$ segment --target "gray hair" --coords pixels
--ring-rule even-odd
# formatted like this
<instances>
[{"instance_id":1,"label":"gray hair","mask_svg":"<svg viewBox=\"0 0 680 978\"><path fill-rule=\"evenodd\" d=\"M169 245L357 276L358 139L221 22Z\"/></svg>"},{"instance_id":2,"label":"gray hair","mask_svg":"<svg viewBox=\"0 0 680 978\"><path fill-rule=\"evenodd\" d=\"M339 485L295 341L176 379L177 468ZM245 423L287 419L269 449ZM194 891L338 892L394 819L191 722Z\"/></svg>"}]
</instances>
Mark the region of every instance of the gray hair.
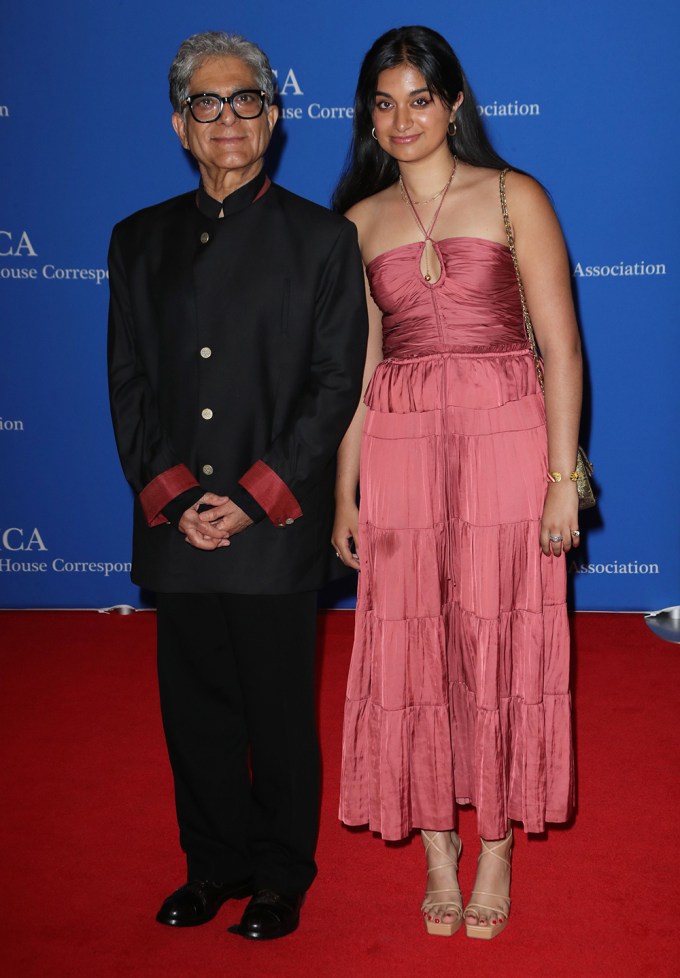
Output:
<instances>
[{"instance_id":1,"label":"gray hair","mask_svg":"<svg viewBox=\"0 0 680 978\"><path fill-rule=\"evenodd\" d=\"M272 104L275 87L275 79L267 56L258 46L239 35L222 32L206 32L192 35L181 44L169 70L170 100L175 111L181 113L183 103L189 93L189 87L193 74L207 59L215 57L237 57L253 69L258 87L265 92L267 104Z\"/></svg>"}]
</instances>

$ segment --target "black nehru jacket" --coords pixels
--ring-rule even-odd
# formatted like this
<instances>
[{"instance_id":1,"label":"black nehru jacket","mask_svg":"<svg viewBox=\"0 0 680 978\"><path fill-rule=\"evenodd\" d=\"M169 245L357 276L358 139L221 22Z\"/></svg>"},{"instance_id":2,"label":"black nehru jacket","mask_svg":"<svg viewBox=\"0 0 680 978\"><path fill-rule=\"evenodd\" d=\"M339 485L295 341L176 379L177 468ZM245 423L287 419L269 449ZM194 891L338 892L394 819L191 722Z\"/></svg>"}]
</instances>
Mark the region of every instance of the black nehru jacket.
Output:
<instances>
[{"instance_id":1,"label":"black nehru jacket","mask_svg":"<svg viewBox=\"0 0 680 978\"><path fill-rule=\"evenodd\" d=\"M155 591L272 594L311 590L324 583L330 563L335 453L359 400L367 333L363 271L354 226L344 219L273 184L263 173L220 203L200 189L135 213L114 228L110 250L109 378L111 410L122 467L135 494L132 580ZM206 491L230 496L256 523L232 538L231 546L206 553L187 544L175 525L183 512Z\"/></svg>"}]
</instances>

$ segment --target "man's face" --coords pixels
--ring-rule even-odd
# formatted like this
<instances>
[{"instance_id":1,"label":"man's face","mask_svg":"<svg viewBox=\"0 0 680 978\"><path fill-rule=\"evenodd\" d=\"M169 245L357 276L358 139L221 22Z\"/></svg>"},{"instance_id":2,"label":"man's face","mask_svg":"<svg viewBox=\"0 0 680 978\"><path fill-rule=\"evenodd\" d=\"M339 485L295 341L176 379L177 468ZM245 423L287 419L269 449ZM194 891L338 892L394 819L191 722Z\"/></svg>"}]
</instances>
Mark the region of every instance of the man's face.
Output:
<instances>
[{"instance_id":1,"label":"man's face","mask_svg":"<svg viewBox=\"0 0 680 978\"><path fill-rule=\"evenodd\" d=\"M193 118L188 108L172 117L173 126L183 146L194 156L203 172L203 168L216 177L216 171L228 171L252 168L263 158L278 116L277 106L271 106L255 119L242 119L236 116L229 105L225 104L220 117L211 123L200 123ZM226 96L243 89L259 89L253 69L239 58L232 56L208 58L193 74L189 88L188 95L208 92Z\"/></svg>"}]
</instances>

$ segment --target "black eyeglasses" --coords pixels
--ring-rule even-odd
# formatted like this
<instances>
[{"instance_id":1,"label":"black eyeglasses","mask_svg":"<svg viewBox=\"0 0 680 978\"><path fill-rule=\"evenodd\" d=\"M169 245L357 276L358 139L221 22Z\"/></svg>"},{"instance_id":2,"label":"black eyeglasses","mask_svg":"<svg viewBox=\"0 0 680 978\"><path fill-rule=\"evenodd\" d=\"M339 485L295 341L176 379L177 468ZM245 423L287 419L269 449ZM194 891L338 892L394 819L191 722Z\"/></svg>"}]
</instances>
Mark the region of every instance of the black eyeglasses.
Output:
<instances>
[{"instance_id":1,"label":"black eyeglasses","mask_svg":"<svg viewBox=\"0 0 680 978\"><path fill-rule=\"evenodd\" d=\"M214 93L200 93L188 96L184 101L183 105L188 107L194 119L200 123L209 123L216 120L221 116L225 104L229 105L234 114L240 119L253 119L259 117L262 113L265 105L266 95L265 91L244 89L234 92L228 96L224 96Z\"/></svg>"}]
</instances>

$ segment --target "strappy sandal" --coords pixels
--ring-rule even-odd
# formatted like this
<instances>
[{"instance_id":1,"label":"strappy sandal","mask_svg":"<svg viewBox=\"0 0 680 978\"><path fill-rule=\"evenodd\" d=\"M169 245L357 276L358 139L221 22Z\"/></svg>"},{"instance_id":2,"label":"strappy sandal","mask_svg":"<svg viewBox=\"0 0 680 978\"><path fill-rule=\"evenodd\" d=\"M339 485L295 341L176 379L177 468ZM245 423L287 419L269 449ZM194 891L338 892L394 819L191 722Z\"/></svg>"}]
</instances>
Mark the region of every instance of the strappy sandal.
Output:
<instances>
[{"instance_id":1,"label":"strappy sandal","mask_svg":"<svg viewBox=\"0 0 680 978\"><path fill-rule=\"evenodd\" d=\"M472 899L464 910L463 917L474 916L476 923L465 922L466 937L489 940L495 938L506 926L508 922L511 901L508 896L482 891L474 889L471 897L491 897L500 902L501 907L487 905ZM481 838L482 848L478 862L485 856L491 856L503 862L511 869L511 864L510 860L499 854L497 850L504 846L510 839L510 853L512 846L512 828L506 837L491 847ZM486 918L488 922L483 926L479 922L482 917Z\"/></svg>"},{"instance_id":2,"label":"strappy sandal","mask_svg":"<svg viewBox=\"0 0 680 978\"><path fill-rule=\"evenodd\" d=\"M421 908L426 929L428 934L439 936L451 936L459 930L463 922L462 896L460 890L451 887L444 889L428 890L423 901ZM454 859L450 859L447 853L436 842L437 837L446 833L436 832L431 833L421 830L421 834L425 841L425 850L426 860L431 847L446 860L438 865L429 867L427 871L428 878L433 871L451 867L457 872L459 859L462 849L462 840L458 839L458 850ZM435 894L446 893L458 898L457 902L445 901L434 901L430 898ZM456 919L448 922L441 920L444 915L455 915Z\"/></svg>"}]
</instances>

